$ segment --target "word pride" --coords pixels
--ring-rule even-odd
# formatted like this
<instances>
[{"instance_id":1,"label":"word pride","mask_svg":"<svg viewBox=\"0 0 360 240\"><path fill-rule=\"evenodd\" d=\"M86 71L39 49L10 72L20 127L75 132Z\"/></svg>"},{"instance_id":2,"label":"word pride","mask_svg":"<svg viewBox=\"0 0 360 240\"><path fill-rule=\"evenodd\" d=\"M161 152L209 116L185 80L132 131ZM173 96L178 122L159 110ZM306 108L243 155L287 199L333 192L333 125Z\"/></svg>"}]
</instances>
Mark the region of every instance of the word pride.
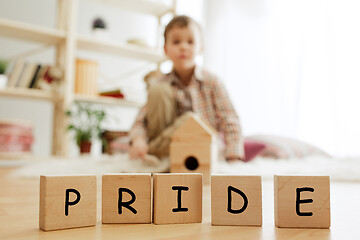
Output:
<instances>
[{"instance_id":1,"label":"word pride","mask_svg":"<svg viewBox=\"0 0 360 240\"><path fill-rule=\"evenodd\" d=\"M180 174L107 174L102 176L102 223L147 223L164 224L187 223L202 223L202 174L194 173ZM80 175L76 176L40 176L40 199L39 224L42 231L91 226L96 225L97 199L97 183L95 175ZM275 226L280 227L309 228L330 228L330 182L328 176L282 176L274 175L274 194ZM211 175L211 224L217 225L262 226L262 193L261 176L221 175Z\"/></svg>"}]
</instances>

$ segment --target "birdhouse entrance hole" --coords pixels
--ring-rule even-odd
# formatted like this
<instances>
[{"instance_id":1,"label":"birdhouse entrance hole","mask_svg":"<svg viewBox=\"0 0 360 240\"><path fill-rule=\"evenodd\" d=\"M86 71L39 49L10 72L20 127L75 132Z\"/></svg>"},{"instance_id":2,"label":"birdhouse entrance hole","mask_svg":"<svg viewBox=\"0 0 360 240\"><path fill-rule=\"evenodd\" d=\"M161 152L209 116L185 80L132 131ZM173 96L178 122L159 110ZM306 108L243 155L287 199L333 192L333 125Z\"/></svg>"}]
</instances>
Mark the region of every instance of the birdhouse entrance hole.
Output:
<instances>
[{"instance_id":1,"label":"birdhouse entrance hole","mask_svg":"<svg viewBox=\"0 0 360 240\"><path fill-rule=\"evenodd\" d=\"M185 163L186 168L190 170L195 170L197 169L199 165L198 161L195 157L191 156L190 156L186 158Z\"/></svg>"}]
</instances>

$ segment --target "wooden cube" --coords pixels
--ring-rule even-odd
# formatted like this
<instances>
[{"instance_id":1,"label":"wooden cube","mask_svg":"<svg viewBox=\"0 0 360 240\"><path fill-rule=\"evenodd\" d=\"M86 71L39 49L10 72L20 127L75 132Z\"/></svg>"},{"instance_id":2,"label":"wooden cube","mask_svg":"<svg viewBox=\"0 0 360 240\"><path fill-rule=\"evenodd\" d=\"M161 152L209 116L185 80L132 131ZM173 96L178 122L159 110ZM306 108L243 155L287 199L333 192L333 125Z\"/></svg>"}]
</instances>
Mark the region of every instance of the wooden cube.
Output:
<instances>
[{"instance_id":1,"label":"wooden cube","mask_svg":"<svg viewBox=\"0 0 360 240\"><path fill-rule=\"evenodd\" d=\"M212 166L211 162L214 162L217 156L217 149L216 142L211 144L193 143L184 143L172 142L170 146L171 160L171 173L203 173L203 178L204 184L210 184L210 175Z\"/></svg>"},{"instance_id":2,"label":"wooden cube","mask_svg":"<svg viewBox=\"0 0 360 240\"><path fill-rule=\"evenodd\" d=\"M274 201L275 205L275 226L280 227L307 228L330 228L330 181L329 176L280 176L274 175L274 191L275 197Z\"/></svg>"},{"instance_id":3,"label":"wooden cube","mask_svg":"<svg viewBox=\"0 0 360 240\"><path fill-rule=\"evenodd\" d=\"M78 176L40 176L40 197L39 220L40 229L47 231L52 230L90 226L94 226L96 223L96 206L97 195L96 175L80 175Z\"/></svg>"},{"instance_id":4,"label":"wooden cube","mask_svg":"<svg viewBox=\"0 0 360 240\"><path fill-rule=\"evenodd\" d=\"M179 174L154 174L153 182L154 184L154 223L157 224L190 223L202 223L202 174L197 173Z\"/></svg>"},{"instance_id":5,"label":"wooden cube","mask_svg":"<svg viewBox=\"0 0 360 240\"><path fill-rule=\"evenodd\" d=\"M216 131L208 124L198 116L194 114L187 113L184 121L173 134L169 151L171 164L170 171L173 173L203 173L203 180L205 184L210 184L210 175L212 163L216 162L218 156L217 139Z\"/></svg>"},{"instance_id":6,"label":"wooden cube","mask_svg":"<svg viewBox=\"0 0 360 240\"><path fill-rule=\"evenodd\" d=\"M151 204L152 200L151 189L151 174L107 174L102 176L102 223L151 223Z\"/></svg>"},{"instance_id":7,"label":"wooden cube","mask_svg":"<svg viewBox=\"0 0 360 240\"><path fill-rule=\"evenodd\" d=\"M262 197L261 176L251 176L229 175L211 175L211 219L212 225L230 225L253 226L262 226Z\"/></svg>"}]
</instances>

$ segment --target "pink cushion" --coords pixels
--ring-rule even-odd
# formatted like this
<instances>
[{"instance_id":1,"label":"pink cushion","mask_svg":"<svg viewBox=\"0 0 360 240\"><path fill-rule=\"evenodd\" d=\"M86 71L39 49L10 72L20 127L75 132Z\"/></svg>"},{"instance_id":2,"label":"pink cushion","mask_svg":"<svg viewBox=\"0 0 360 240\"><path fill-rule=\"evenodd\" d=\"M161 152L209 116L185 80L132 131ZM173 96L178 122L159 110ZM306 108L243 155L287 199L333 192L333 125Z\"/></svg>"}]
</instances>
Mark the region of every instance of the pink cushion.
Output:
<instances>
[{"instance_id":1,"label":"pink cushion","mask_svg":"<svg viewBox=\"0 0 360 240\"><path fill-rule=\"evenodd\" d=\"M286 137L273 135L256 135L252 136L247 136L245 139L245 143L250 141L264 144L265 148L259 154L260 156L265 157L278 159L295 158L300 158L307 157L313 155L317 155L329 157L330 155L320 149L316 147L311 144L303 142L302 141Z\"/></svg>"},{"instance_id":2,"label":"pink cushion","mask_svg":"<svg viewBox=\"0 0 360 240\"><path fill-rule=\"evenodd\" d=\"M245 158L244 162L246 162L250 161L263 151L266 147L266 145L260 142L249 140L245 139L244 146L245 154Z\"/></svg>"}]
</instances>

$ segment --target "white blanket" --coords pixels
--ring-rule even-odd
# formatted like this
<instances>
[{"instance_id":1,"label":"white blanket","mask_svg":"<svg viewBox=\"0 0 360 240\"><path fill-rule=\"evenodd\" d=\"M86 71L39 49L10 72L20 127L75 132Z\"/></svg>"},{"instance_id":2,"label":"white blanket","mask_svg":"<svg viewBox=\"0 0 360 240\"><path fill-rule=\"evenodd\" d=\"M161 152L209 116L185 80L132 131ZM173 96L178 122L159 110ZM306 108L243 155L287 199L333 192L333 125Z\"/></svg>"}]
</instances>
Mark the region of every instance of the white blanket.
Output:
<instances>
[{"instance_id":1,"label":"white blanket","mask_svg":"<svg viewBox=\"0 0 360 240\"><path fill-rule=\"evenodd\" d=\"M360 181L360 158L328 158L317 156L298 159L281 159L257 158L252 161L247 163L239 162L228 163L220 160L216 166L212 168L213 173L233 174L254 175L261 175L263 179L273 179L273 175L278 174L330 175L332 181ZM100 175L106 173L139 172L164 172L168 171L170 167L169 160L165 159L156 165L147 164L140 160L129 160L126 154L120 155L106 156L96 159L85 157L74 159L55 159L37 162L30 162L14 171L9 177L39 177L39 175L66 174L95 174Z\"/></svg>"}]
</instances>

